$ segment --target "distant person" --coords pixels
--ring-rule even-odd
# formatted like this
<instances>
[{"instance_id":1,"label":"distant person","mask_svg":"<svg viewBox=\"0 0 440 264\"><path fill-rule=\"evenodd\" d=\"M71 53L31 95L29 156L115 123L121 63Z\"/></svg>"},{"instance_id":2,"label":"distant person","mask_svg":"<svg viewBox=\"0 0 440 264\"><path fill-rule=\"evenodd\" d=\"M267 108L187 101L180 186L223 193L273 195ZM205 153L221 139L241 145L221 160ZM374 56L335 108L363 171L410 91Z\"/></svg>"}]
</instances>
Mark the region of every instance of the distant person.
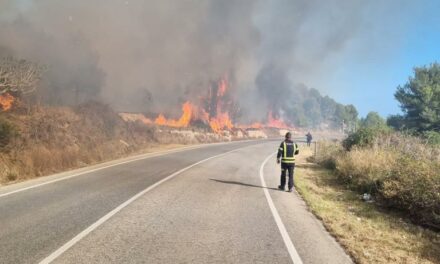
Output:
<instances>
[{"instance_id":1,"label":"distant person","mask_svg":"<svg viewBox=\"0 0 440 264\"><path fill-rule=\"evenodd\" d=\"M278 151L277 158L277 163L280 164L281 162L281 180L280 184L277 188L284 191L286 182L286 172L288 172L289 179L288 184L288 191L291 192L294 186L294 177L295 157L299 152L298 145L292 141L292 136L289 131L285 136L285 140L281 144Z\"/></svg>"},{"instance_id":2,"label":"distant person","mask_svg":"<svg viewBox=\"0 0 440 264\"><path fill-rule=\"evenodd\" d=\"M311 134L309 131L306 135L307 145L308 146L310 147L312 140L313 139Z\"/></svg>"}]
</instances>

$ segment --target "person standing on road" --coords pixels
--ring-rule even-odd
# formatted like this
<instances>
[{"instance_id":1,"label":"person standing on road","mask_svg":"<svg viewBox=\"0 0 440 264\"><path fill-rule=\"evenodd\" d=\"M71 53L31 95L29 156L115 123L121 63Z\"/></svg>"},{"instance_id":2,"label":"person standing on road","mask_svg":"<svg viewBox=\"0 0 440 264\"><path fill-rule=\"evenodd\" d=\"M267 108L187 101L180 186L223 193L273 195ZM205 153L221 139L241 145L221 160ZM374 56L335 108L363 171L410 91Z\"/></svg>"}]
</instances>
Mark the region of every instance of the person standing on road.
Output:
<instances>
[{"instance_id":1,"label":"person standing on road","mask_svg":"<svg viewBox=\"0 0 440 264\"><path fill-rule=\"evenodd\" d=\"M309 131L306 135L307 145L308 146L310 147L312 140L312 136L310 132Z\"/></svg>"},{"instance_id":2,"label":"person standing on road","mask_svg":"<svg viewBox=\"0 0 440 264\"><path fill-rule=\"evenodd\" d=\"M281 179L280 184L277 188L284 191L286 182L286 174L287 172L289 177L288 186L288 191L291 192L294 186L294 175L295 159L295 155L299 155L299 149L297 144L292 141L292 136L289 131L285 136L285 140L281 144L278 151L277 158L277 163L280 164L281 162Z\"/></svg>"}]
</instances>

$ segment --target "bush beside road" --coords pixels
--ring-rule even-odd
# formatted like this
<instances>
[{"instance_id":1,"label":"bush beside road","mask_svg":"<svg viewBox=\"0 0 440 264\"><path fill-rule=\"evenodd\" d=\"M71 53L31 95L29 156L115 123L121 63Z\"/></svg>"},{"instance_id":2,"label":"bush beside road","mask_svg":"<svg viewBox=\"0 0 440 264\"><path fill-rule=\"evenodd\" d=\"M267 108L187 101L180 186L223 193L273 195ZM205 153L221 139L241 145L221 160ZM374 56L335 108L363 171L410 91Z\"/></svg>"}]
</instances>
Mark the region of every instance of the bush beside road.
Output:
<instances>
[{"instance_id":1,"label":"bush beside road","mask_svg":"<svg viewBox=\"0 0 440 264\"><path fill-rule=\"evenodd\" d=\"M311 158L312 150L304 148L298 162L296 174L296 179L298 190L314 214L318 216L329 231L353 258L356 263L440 263L440 233L424 228L411 222L404 211L385 209L376 202L364 201L362 193L356 188L346 188L354 185L347 185L347 181L341 180L341 174L317 164L306 162L305 157ZM333 169L340 166L340 157L348 154L337 143L321 142L316 161L325 166ZM370 181L358 179L357 187L370 185L359 184ZM370 155L371 151L364 155Z\"/></svg>"},{"instance_id":2,"label":"bush beside road","mask_svg":"<svg viewBox=\"0 0 440 264\"><path fill-rule=\"evenodd\" d=\"M440 231L440 147L436 145L431 145L418 138L393 132L377 132L367 137L364 129L356 133L362 136L352 135L344 141L345 150L338 144L320 143L316 162L334 170L339 179L350 188L362 194L372 195L378 204L383 207L401 210L411 218L415 223L435 229Z\"/></svg>"}]
</instances>

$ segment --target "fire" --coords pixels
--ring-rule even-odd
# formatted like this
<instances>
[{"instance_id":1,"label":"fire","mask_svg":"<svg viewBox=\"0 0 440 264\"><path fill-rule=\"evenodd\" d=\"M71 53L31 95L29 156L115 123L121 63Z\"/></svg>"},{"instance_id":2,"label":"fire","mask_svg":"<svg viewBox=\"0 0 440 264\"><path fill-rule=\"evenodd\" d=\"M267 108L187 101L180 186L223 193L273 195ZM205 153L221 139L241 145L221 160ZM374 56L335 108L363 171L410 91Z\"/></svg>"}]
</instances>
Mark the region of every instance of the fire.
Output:
<instances>
[{"instance_id":1,"label":"fire","mask_svg":"<svg viewBox=\"0 0 440 264\"><path fill-rule=\"evenodd\" d=\"M183 112L181 116L178 120L168 119L162 114L158 114L160 115L155 119L154 123L161 126L166 126L179 128L184 127L188 127L193 118L194 112L195 107L189 102L188 101L183 104L182 108L182 112Z\"/></svg>"},{"instance_id":2,"label":"fire","mask_svg":"<svg viewBox=\"0 0 440 264\"><path fill-rule=\"evenodd\" d=\"M227 110L225 110L225 103L223 99L228 89L228 82L226 78L222 78L217 84L217 87L211 88L209 97L204 99L208 102L213 102L214 105L210 105L210 107L206 109L199 107L188 101L182 105L182 115L179 120L167 119L164 114L159 114L154 121L156 125L180 128L181 127L187 127L194 121L199 120L210 126L213 132L220 133L224 130L231 130L234 126L229 114Z\"/></svg>"},{"instance_id":3,"label":"fire","mask_svg":"<svg viewBox=\"0 0 440 264\"><path fill-rule=\"evenodd\" d=\"M5 94L0 95L0 105L1 111L7 111L11 109L13 104L15 100L15 98L11 95L9 93L5 93Z\"/></svg>"},{"instance_id":4,"label":"fire","mask_svg":"<svg viewBox=\"0 0 440 264\"><path fill-rule=\"evenodd\" d=\"M228 87L228 83L226 78L224 78L219 81L217 93L217 97L220 98L224 96L226 92Z\"/></svg>"},{"instance_id":5,"label":"fire","mask_svg":"<svg viewBox=\"0 0 440 264\"><path fill-rule=\"evenodd\" d=\"M272 111L269 112L266 123L255 122L249 125L238 125L234 124L231 117L234 113L234 102L229 95L229 84L226 76L210 87L206 96L201 95L199 98L187 101L182 105L182 114L179 119L169 119L162 113L158 115L155 119L142 118L142 122L149 124L155 124L161 126L165 126L177 128L184 128L188 127L196 121L203 123L210 127L214 133L220 134L224 131L231 130L235 128L244 129L260 129L267 128L290 129L290 126L281 119L275 117Z\"/></svg>"},{"instance_id":6,"label":"fire","mask_svg":"<svg viewBox=\"0 0 440 264\"><path fill-rule=\"evenodd\" d=\"M216 117L212 118L209 123L209 124L211 128L215 133L219 133L223 130L231 130L234 126L231 120L230 121L229 114L227 113L221 113Z\"/></svg>"},{"instance_id":7,"label":"fire","mask_svg":"<svg viewBox=\"0 0 440 264\"><path fill-rule=\"evenodd\" d=\"M285 123L282 119L277 119L273 116L273 112L271 111L269 111L267 127L269 127L281 129L288 129L291 127Z\"/></svg>"},{"instance_id":8,"label":"fire","mask_svg":"<svg viewBox=\"0 0 440 264\"><path fill-rule=\"evenodd\" d=\"M258 122L254 122L256 123L253 123L249 125L239 125L238 128L245 129L251 129L249 128L256 129L261 129L265 127L267 127L263 124Z\"/></svg>"},{"instance_id":9,"label":"fire","mask_svg":"<svg viewBox=\"0 0 440 264\"><path fill-rule=\"evenodd\" d=\"M214 132L218 134L225 130L231 130L234 126L228 111L224 109L227 104L226 100L224 98L228 90L228 82L226 76L218 82L216 87L217 91L215 95L210 97L208 101L212 101L216 104L210 107L215 109L214 115L210 116L208 112L208 121L210 127Z\"/></svg>"}]
</instances>

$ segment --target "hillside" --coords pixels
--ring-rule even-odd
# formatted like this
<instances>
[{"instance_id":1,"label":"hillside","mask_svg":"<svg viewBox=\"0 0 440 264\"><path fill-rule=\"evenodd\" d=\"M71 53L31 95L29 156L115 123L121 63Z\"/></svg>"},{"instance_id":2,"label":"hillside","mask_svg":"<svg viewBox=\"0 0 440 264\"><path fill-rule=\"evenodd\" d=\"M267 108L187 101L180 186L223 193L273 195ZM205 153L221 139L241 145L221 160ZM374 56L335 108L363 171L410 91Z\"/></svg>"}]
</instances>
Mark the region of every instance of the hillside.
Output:
<instances>
[{"instance_id":1,"label":"hillside","mask_svg":"<svg viewBox=\"0 0 440 264\"><path fill-rule=\"evenodd\" d=\"M126 122L108 106L97 102L83 103L77 107L64 107L34 106L30 110L18 107L11 111L0 113L0 183L4 184L10 182L17 181L88 165L125 156L146 150L155 146L178 144L189 144L213 142L231 140L232 138L204 131L191 130L182 132L178 129L169 129L162 127L148 126L139 122Z\"/></svg>"}]
</instances>

